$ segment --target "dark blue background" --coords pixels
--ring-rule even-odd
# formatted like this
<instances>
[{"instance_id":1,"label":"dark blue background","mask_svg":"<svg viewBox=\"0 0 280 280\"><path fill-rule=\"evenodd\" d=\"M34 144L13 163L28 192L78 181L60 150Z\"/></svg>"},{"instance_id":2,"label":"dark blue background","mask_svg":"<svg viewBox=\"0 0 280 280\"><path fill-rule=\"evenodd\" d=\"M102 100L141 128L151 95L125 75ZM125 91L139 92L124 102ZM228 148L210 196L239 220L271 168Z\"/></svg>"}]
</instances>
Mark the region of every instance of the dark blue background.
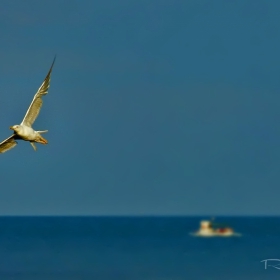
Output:
<instances>
[{"instance_id":1,"label":"dark blue background","mask_svg":"<svg viewBox=\"0 0 280 280\"><path fill-rule=\"evenodd\" d=\"M10 135L9 126L20 123L34 94L46 75L55 54L57 59L53 72L49 95L44 98L44 105L34 128L40 130L48 129L49 146L40 146L36 154L28 143L21 142L17 147L1 156L0 199L0 215L137 215L234 214L279 214L280 131L279 127L280 81L280 36L279 1L205 1L150 1L113 0L81 1L18 1L3 1L0 11L1 38L0 49L0 97L0 136L2 140Z\"/></svg>"}]
</instances>

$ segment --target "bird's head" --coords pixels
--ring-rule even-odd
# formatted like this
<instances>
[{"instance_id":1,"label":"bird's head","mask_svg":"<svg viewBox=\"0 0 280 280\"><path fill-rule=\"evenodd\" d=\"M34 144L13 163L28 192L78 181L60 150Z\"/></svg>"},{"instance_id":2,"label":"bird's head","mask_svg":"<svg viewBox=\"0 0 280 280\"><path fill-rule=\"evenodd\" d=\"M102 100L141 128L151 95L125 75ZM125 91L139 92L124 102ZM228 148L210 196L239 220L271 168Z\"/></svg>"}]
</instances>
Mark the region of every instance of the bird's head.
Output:
<instances>
[{"instance_id":1,"label":"bird's head","mask_svg":"<svg viewBox=\"0 0 280 280\"><path fill-rule=\"evenodd\" d=\"M10 129L15 131L16 132L20 130L20 125L14 125L10 127Z\"/></svg>"}]
</instances>

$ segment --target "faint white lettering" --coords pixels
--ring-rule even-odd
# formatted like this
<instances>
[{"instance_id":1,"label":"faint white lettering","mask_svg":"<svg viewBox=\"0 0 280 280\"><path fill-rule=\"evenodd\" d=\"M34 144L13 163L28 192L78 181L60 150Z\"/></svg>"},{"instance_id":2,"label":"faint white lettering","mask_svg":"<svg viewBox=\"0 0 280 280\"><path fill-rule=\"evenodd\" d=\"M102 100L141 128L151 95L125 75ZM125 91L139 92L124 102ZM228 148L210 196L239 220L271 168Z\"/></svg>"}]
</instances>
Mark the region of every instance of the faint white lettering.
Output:
<instances>
[{"instance_id":1,"label":"faint white lettering","mask_svg":"<svg viewBox=\"0 0 280 280\"><path fill-rule=\"evenodd\" d=\"M266 270L268 266L269 268L269 266L274 268L280 270L280 259L265 259L267 260L263 260L260 262L264 262L265 268Z\"/></svg>"}]
</instances>

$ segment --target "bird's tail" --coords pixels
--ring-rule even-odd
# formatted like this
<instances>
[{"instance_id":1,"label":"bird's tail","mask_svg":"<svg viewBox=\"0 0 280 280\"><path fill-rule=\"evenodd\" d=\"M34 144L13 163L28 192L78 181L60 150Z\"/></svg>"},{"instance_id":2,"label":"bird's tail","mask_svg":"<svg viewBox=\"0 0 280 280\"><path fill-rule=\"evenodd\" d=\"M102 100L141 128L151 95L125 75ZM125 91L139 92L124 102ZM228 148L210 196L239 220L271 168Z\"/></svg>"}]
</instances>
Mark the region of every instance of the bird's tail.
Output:
<instances>
[{"instance_id":1,"label":"bird's tail","mask_svg":"<svg viewBox=\"0 0 280 280\"><path fill-rule=\"evenodd\" d=\"M47 131L49 130L46 130L42 131L36 131L41 134L49 132Z\"/></svg>"}]
</instances>

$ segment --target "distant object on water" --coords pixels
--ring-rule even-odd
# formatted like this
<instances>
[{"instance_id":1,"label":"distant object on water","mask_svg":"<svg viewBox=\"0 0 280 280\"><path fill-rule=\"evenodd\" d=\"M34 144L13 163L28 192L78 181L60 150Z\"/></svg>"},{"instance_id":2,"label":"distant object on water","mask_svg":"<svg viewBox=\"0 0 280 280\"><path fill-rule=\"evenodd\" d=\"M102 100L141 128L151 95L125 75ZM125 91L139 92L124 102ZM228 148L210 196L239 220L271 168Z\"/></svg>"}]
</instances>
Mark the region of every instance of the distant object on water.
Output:
<instances>
[{"instance_id":1,"label":"distant object on water","mask_svg":"<svg viewBox=\"0 0 280 280\"><path fill-rule=\"evenodd\" d=\"M207 220L203 220L200 222L200 226L199 230L193 233L191 233L191 235L199 237L226 237L241 236L241 234L236 232L231 228L226 226L225 227L221 227L217 224L215 224L211 221Z\"/></svg>"}]
</instances>

